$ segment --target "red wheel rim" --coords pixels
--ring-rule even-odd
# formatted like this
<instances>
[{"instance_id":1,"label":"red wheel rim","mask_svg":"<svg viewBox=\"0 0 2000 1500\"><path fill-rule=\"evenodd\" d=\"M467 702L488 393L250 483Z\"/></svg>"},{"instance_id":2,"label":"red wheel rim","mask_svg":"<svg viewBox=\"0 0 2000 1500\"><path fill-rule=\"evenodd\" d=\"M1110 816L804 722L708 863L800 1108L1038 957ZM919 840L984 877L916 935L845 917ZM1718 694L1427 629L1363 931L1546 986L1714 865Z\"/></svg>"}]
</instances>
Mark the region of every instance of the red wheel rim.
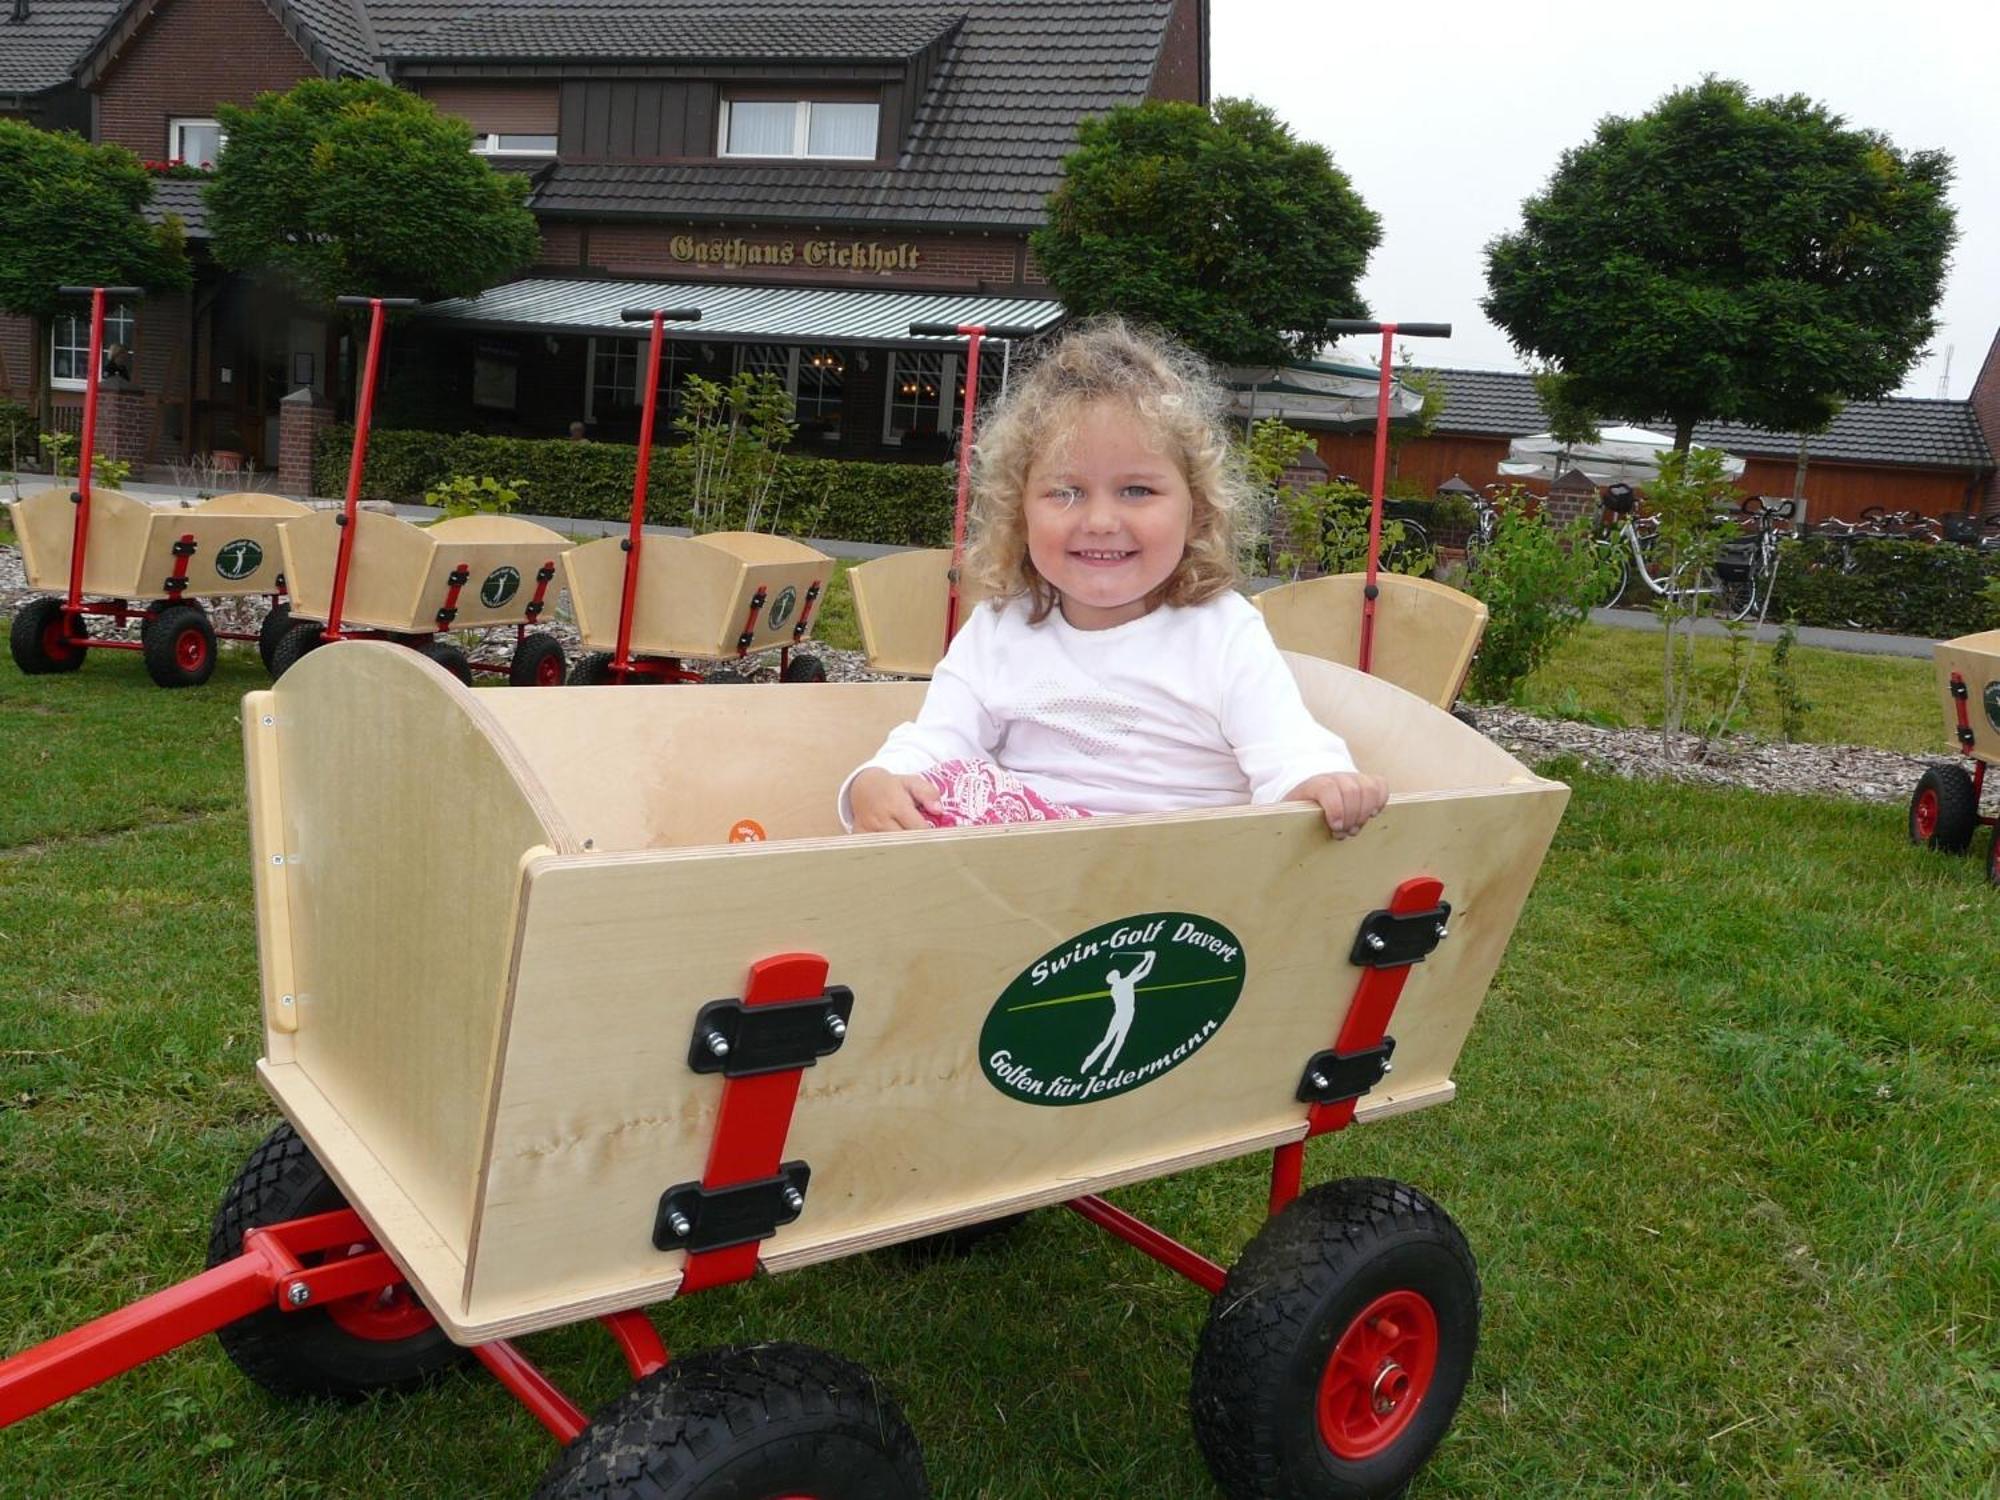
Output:
<instances>
[{"instance_id":1,"label":"red wheel rim","mask_svg":"<svg viewBox=\"0 0 2000 1500\"><path fill-rule=\"evenodd\" d=\"M43 628L41 641L42 651L45 657L55 661L66 661L78 654L80 649L68 634L66 618L57 612Z\"/></svg>"},{"instance_id":2,"label":"red wheel rim","mask_svg":"<svg viewBox=\"0 0 2000 1500\"><path fill-rule=\"evenodd\" d=\"M535 685L544 686L562 685L564 678L564 662L561 656L551 653L537 664L535 672Z\"/></svg>"},{"instance_id":3,"label":"red wheel rim","mask_svg":"<svg viewBox=\"0 0 2000 1500\"><path fill-rule=\"evenodd\" d=\"M1335 1346L1320 1380L1316 1409L1319 1436L1336 1457L1352 1462L1367 1459L1389 1447L1410 1425L1425 1398L1437 1367L1439 1342L1436 1313L1428 1299L1413 1291L1397 1290L1376 1298L1352 1321Z\"/></svg>"},{"instance_id":4,"label":"red wheel rim","mask_svg":"<svg viewBox=\"0 0 2000 1500\"><path fill-rule=\"evenodd\" d=\"M174 642L174 654L177 664L184 670L192 672L200 669L208 660L208 643L202 631L191 626L178 633Z\"/></svg>"},{"instance_id":5,"label":"red wheel rim","mask_svg":"<svg viewBox=\"0 0 2000 1500\"><path fill-rule=\"evenodd\" d=\"M399 1282L389 1287L328 1303L324 1310L336 1325L352 1336L373 1342L396 1342L416 1336L435 1326L434 1320L406 1282ZM327 1260L336 1260L372 1252L376 1247L371 1244L355 1244L342 1251L328 1252Z\"/></svg>"},{"instance_id":6,"label":"red wheel rim","mask_svg":"<svg viewBox=\"0 0 2000 1500\"><path fill-rule=\"evenodd\" d=\"M1935 834L1939 819L1939 803L1937 793L1933 788L1925 787L1919 792L1912 809L1912 827L1918 841L1927 842Z\"/></svg>"}]
</instances>

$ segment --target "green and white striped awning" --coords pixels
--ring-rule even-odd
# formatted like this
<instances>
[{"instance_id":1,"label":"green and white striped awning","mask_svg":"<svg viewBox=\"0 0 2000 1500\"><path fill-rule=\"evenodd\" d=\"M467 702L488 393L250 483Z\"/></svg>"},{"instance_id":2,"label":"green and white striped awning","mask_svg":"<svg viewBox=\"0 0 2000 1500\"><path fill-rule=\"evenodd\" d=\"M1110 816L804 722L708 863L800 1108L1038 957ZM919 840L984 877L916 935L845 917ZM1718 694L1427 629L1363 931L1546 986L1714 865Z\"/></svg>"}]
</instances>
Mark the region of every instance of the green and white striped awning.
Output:
<instances>
[{"instance_id":1,"label":"green and white striped awning","mask_svg":"<svg viewBox=\"0 0 2000 1500\"><path fill-rule=\"evenodd\" d=\"M669 325L668 331L719 342L807 342L836 345L935 347L957 341L911 337L910 325L923 322L1046 330L1061 321L1064 311L1057 301L952 293L926 293L892 290L535 278L512 282L471 298L448 299L425 305L418 315L429 321L498 332L639 336L642 327L621 321L621 310L634 307L700 308L700 323Z\"/></svg>"}]
</instances>

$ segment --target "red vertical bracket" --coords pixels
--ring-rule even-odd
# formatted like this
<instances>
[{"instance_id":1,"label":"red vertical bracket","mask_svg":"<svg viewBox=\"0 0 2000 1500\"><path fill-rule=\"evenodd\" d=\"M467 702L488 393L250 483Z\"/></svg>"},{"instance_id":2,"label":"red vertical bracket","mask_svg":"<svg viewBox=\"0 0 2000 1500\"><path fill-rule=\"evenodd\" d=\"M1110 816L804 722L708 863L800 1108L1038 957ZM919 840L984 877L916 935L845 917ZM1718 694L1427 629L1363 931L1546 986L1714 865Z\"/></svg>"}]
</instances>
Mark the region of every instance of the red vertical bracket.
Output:
<instances>
[{"instance_id":1,"label":"red vertical bracket","mask_svg":"<svg viewBox=\"0 0 2000 1500\"><path fill-rule=\"evenodd\" d=\"M536 585L532 598L524 609L525 622L529 625L535 624L545 607L545 596L550 583L556 575L556 564L551 560L544 563L535 573Z\"/></svg>"},{"instance_id":2,"label":"red vertical bracket","mask_svg":"<svg viewBox=\"0 0 2000 1500\"><path fill-rule=\"evenodd\" d=\"M804 1069L791 1069L725 1078L715 1132L701 1185L708 1191L777 1177ZM818 999L826 994L828 960L816 954L798 953L769 957L751 965L742 1003L747 1008ZM749 1278L757 1267L759 1245L755 1242L689 1254L679 1293L684 1294Z\"/></svg>"},{"instance_id":3,"label":"red vertical bracket","mask_svg":"<svg viewBox=\"0 0 2000 1500\"><path fill-rule=\"evenodd\" d=\"M196 543L193 533L181 535L171 547L174 562L172 571L164 584L165 592L170 601L177 602L185 589L190 561L196 550Z\"/></svg>"},{"instance_id":4,"label":"red vertical bracket","mask_svg":"<svg viewBox=\"0 0 2000 1500\"><path fill-rule=\"evenodd\" d=\"M737 651L739 657L746 653L755 636L758 618L767 599L767 589L760 585L753 594L744 628L737 641Z\"/></svg>"},{"instance_id":5,"label":"red vertical bracket","mask_svg":"<svg viewBox=\"0 0 2000 1500\"><path fill-rule=\"evenodd\" d=\"M1382 1044L1391 1018L1416 960L1365 969L1334 1045L1334 1052L1341 1054L1361 1053ZM1399 884L1387 909L1393 917L1413 917L1438 907L1443 891L1441 882L1432 877L1417 877ZM1308 1137L1343 1129L1352 1122L1358 1100L1351 1098L1310 1107Z\"/></svg>"}]
</instances>

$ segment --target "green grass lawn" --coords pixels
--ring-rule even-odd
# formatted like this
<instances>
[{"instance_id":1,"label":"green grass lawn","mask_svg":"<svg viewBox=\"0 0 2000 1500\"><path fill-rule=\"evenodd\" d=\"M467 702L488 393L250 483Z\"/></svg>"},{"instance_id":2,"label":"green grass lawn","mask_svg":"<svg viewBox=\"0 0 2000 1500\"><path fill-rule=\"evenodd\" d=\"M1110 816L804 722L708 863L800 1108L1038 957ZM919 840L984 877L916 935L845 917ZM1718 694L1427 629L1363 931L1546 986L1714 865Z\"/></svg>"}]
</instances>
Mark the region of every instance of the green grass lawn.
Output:
<instances>
[{"instance_id":1,"label":"green grass lawn","mask_svg":"<svg viewBox=\"0 0 2000 1500\"><path fill-rule=\"evenodd\" d=\"M1814 706L1806 715L1801 739L1817 743L1856 743L1917 754L1950 753L1930 660L1866 655L1800 646L1792 654L1799 686ZM1521 686L1517 706L1536 712L1624 725L1657 727L1661 718L1663 637L1653 632L1586 624ZM1768 666L1770 647L1750 645L1753 666L1740 727L1767 739L1779 738L1780 722ZM1703 671L1727 666L1727 641L1704 638L1698 642L1697 661Z\"/></svg>"},{"instance_id":2,"label":"green grass lawn","mask_svg":"<svg viewBox=\"0 0 2000 1500\"><path fill-rule=\"evenodd\" d=\"M1413 1497L1986 1495L2000 1459L2000 1208L1999 1019L1993 984L2000 902L1974 862L1921 854L1905 843L1900 808L1575 777L1575 800L1443 1107L1315 1143L1308 1180L1377 1173L1418 1183L1456 1215L1481 1260L1487 1318L1473 1384L1457 1424ZM0 892L0 1353L43 1339L198 1270L216 1198L276 1116L250 1075L260 1039L234 700L263 678L234 652L209 687L172 694L153 688L133 655L95 657L73 678L0 677L0 764L8 768ZM1189 1362L1205 1308L1201 1293L1069 1214L1049 1211L971 1260L926 1264L878 1253L692 1298L656 1311L672 1348L784 1336L859 1358L890 1383L923 1438L937 1494L950 1500L1211 1496L1185 1413ZM0 1495L506 1496L526 1494L553 1450L534 1421L477 1371L421 1393L338 1408L282 1404L252 1389L206 1340L0 1435ZM1117 1201L1226 1261L1259 1226L1262 1172L1246 1160L1123 1191ZM602 1332L580 1328L526 1339L527 1351L589 1408L621 1388L621 1361Z\"/></svg>"}]
</instances>

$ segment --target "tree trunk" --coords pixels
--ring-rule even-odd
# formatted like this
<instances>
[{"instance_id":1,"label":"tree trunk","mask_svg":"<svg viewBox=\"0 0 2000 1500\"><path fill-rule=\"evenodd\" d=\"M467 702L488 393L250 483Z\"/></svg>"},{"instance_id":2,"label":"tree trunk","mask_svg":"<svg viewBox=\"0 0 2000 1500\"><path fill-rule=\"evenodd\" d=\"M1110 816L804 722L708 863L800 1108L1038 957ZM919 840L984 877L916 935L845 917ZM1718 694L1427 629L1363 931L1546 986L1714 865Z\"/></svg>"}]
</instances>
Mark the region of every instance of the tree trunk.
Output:
<instances>
[{"instance_id":1,"label":"tree trunk","mask_svg":"<svg viewBox=\"0 0 2000 1500\"><path fill-rule=\"evenodd\" d=\"M1795 501L1802 501L1804 497L1804 486L1808 465L1808 436L1802 432L1799 436L1799 440L1792 496Z\"/></svg>"},{"instance_id":2,"label":"tree trunk","mask_svg":"<svg viewBox=\"0 0 2000 1500\"><path fill-rule=\"evenodd\" d=\"M1675 418L1674 451L1684 453L1689 450L1696 419L1691 416L1680 416Z\"/></svg>"}]
</instances>

